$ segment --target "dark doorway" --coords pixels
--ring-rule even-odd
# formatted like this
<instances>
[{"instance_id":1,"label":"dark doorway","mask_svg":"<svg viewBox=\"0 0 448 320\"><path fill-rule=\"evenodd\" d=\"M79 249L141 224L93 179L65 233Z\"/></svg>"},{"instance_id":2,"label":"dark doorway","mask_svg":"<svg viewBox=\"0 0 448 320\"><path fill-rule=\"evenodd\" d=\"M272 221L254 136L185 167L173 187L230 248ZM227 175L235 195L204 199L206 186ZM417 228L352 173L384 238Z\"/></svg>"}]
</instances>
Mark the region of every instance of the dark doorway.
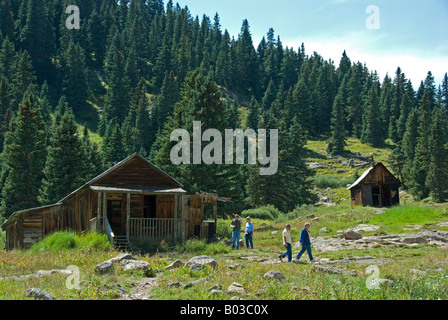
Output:
<instances>
[{"instance_id":1,"label":"dark doorway","mask_svg":"<svg viewBox=\"0 0 448 320\"><path fill-rule=\"evenodd\" d=\"M119 236L122 235L122 201L120 200L108 200L107 203L107 217L109 221L109 223L115 236Z\"/></svg>"},{"instance_id":2,"label":"dark doorway","mask_svg":"<svg viewBox=\"0 0 448 320\"><path fill-rule=\"evenodd\" d=\"M389 185L383 185L382 188L382 206L389 207L392 205L391 198L391 189Z\"/></svg>"},{"instance_id":3,"label":"dark doorway","mask_svg":"<svg viewBox=\"0 0 448 320\"><path fill-rule=\"evenodd\" d=\"M157 200L156 196L144 196L144 207L143 212L145 220L146 219L153 219L157 218Z\"/></svg>"}]
</instances>

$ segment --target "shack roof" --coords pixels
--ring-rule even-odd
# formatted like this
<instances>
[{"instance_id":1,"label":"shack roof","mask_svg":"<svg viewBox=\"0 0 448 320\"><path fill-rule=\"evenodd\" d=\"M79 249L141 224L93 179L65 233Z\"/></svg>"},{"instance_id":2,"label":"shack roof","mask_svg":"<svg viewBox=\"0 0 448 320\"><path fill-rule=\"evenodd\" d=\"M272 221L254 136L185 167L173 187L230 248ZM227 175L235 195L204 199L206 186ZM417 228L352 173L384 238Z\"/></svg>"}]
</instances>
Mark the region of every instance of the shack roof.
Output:
<instances>
[{"instance_id":1,"label":"shack roof","mask_svg":"<svg viewBox=\"0 0 448 320\"><path fill-rule=\"evenodd\" d=\"M373 172L376 168L380 166L385 170L393 177L394 177L397 182L401 185L401 182L395 177L390 172L381 162L379 162L372 167L365 171L351 186L346 189L349 190L350 190L361 184L371 172Z\"/></svg>"}]
</instances>

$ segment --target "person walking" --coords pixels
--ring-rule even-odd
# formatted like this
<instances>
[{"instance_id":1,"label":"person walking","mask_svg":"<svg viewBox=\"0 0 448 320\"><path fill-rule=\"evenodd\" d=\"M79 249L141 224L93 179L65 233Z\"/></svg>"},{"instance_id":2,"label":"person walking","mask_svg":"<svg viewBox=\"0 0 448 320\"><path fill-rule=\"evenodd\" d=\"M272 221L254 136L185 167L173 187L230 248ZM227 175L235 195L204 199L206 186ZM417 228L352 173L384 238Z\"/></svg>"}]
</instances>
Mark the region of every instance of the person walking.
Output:
<instances>
[{"instance_id":1,"label":"person walking","mask_svg":"<svg viewBox=\"0 0 448 320\"><path fill-rule=\"evenodd\" d=\"M283 242L283 244L287 251L278 257L282 263L284 258L287 256L288 256L288 262L291 262L292 260L292 239L290 231L291 229L291 225L289 224L287 224L282 234Z\"/></svg>"},{"instance_id":2,"label":"person walking","mask_svg":"<svg viewBox=\"0 0 448 320\"><path fill-rule=\"evenodd\" d=\"M246 220L245 237L246 243L246 247L249 248L249 244L250 244L250 248L253 249L253 236L254 228L253 224L250 219L250 217L247 217Z\"/></svg>"},{"instance_id":3,"label":"person walking","mask_svg":"<svg viewBox=\"0 0 448 320\"><path fill-rule=\"evenodd\" d=\"M312 255L311 248L311 238L309 229L310 227L310 223L306 223L304 228L302 229L300 239L300 244L302 245L302 249L301 250L298 254L296 258L299 262L301 257L306 251L307 251L309 258L311 262L316 262L313 257Z\"/></svg>"},{"instance_id":4,"label":"person walking","mask_svg":"<svg viewBox=\"0 0 448 320\"><path fill-rule=\"evenodd\" d=\"M233 228L232 235L232 249L239 249L239 245L241 228L241 223L240 216L237 214L236 213L234 221L233 219L230 226Z\"/></svg>"}]
</instances>

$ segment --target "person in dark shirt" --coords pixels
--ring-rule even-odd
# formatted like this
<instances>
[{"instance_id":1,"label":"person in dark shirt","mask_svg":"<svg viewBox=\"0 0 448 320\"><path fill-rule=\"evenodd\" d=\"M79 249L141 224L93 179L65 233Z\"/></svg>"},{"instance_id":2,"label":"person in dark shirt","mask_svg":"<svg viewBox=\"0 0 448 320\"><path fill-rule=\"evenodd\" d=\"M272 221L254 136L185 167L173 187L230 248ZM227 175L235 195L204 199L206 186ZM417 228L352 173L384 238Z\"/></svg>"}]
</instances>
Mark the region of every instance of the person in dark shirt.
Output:
<instances>
[{"instance_id":1,"label":"person in dark shirt","mask_svg":"<svg viewBox=\"0 0 448 320\"><path fill-rule=\"evenodd\" d=\"M306 223L304 228L302 229L300 239L300 244L302 245L302 249L301 250L298 254L296 258L298 260L300 260L301 256L307 251L309 258L311 262L316 262L313 257L312 255L311 248L311 238L309 230L311 224L307 223Z\"/></svg>"},{"instance_id":2,"label":"person in dark shirt","mask_svg":"<svg viewBox=\"0 0 448 320\"><path fill-rule=\"evenodd\" d=\"M233 219L230 226L233 228L232 235L232 248L236 248L237 250L239 249L239 245L241 229L241 223L240 216L237 214L236 213L234 221Z\"/></svg>"}]
</instances>

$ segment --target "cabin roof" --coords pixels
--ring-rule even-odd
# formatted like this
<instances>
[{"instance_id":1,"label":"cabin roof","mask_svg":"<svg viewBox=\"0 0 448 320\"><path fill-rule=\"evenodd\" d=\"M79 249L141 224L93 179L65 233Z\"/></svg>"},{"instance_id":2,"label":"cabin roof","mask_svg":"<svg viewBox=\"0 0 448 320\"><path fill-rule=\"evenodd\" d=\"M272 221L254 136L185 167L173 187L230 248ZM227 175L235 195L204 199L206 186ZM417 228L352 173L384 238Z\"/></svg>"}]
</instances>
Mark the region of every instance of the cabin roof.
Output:
<instances>
[{"instance_id":1,"label":"cabin roof","mask_svg":"<svg viewBox=\"0 0 448 320\"><path fill-rule=\"evenodd\" d=\"M76 190L59 201L58 203L63 203L70 197L78 192L82 189L88 186L91 186L97 182L101 179L127 164L132 160L136 158L143 160L146 164L150 166L157 172L163 176L169 181L173 183L179 190L178 194L179 193L187 193L182 189L183 185L165 172L160 169L138 153L134 153L134 154L118 163L93 179L82 186ZM142 190L146 188L139 188L131 187L134 189ZM167 187L163 189L168 189Z\"/></svg>"},{"instance_id":2,"label":"cabin roof","mask_svg":"<svg viewBox=\"0 0 448 320\"><path fill-rule=\"evenodd\" d=\"M375 169L379 166L383 167L384 171L385 170L398 181L399 181L396 177L395 178L386 167L380 162L380 163L375 164L375 165L364 172L351 186L346 189L349 190L350 190L359 185L362 184L362 183L367 176Z\"/></svg>"}]
</instances>

